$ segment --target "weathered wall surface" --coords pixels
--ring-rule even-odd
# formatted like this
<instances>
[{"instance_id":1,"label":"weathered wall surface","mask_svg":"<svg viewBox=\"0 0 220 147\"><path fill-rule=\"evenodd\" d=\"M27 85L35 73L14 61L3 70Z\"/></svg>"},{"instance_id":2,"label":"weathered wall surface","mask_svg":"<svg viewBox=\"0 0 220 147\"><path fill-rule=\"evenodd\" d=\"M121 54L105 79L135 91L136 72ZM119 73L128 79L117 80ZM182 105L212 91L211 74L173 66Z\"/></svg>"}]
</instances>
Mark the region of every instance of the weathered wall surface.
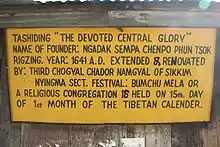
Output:
<instances>
[{"instance_id":1,"label":"weathered wall surface","mask_svg":"<svg viewBox=\"0 0 220 147\"><path fill-rule=\"evenodd\" d=\"M116 143L116 147L126 147L123 143L122 138L143 138L144 142L140 147L220 147L220 91L218 90L220 86L220 77L218 76L220 73L220 38L218 37L218 43L216 51L215 75L213 97L211 123L180 123L176 124L140 125L117 124L111 125L73 125L29 124L10 123L10 115L8 99L7 69L6 60L5 46L2 41L0 45L2 58L0 98L0 115L1 119L0 134L0 147L50 147L54 146L65 147L97 147L100 141L112 140ZM35 11L32 11L30 6L29 10L16 10L4 9L4 11L0 9L0 28L15 27L59 27L102 26L166 26L199 27L220 27L220 12L215 11L211 12L185 11L120 11L116 10L112 11L103 10L87 11L78 11L74 12L66 9L56 9L56 12L50 13L48 9Z\"/></svg>"}]
</instances>

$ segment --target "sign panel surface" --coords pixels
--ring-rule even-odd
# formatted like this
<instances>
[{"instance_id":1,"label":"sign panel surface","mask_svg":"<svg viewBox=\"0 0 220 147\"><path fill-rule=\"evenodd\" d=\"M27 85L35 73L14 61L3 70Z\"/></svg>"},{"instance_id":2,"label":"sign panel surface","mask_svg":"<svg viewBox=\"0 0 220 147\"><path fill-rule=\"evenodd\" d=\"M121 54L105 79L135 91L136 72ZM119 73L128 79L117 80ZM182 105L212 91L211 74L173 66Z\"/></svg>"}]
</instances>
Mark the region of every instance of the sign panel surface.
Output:
<instances>
[{"instance_id":1,"label":"sign panel surface","mask_svg":"<svg viewBox=\"0 0 220 147\"><path fill-rule=\"evenodd\" d=\"M209 121L211 104L214 67L216 29L190 28L161 28L127 27L122 29L114 28L41 28L7 29L7 51L11 117L12 121L59 123L145 123L189 122L196 121Z\"/></svg>"}]
</instances>

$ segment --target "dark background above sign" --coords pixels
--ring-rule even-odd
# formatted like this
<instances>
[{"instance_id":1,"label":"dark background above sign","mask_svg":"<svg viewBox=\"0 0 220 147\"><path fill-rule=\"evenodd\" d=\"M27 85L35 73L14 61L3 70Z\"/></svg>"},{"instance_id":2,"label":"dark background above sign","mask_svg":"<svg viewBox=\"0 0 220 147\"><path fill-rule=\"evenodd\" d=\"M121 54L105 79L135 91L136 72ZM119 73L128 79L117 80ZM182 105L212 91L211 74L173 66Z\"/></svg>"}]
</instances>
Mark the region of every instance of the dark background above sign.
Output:
<instances>
[{"instance_id":1,"label":"dark background above sign","mask_svg":"<svg viewBox=\"0 0 220 147\"><path fill-rule=\"evenodd\" d=\"M26 5L29 6L36 5L40 5L40 7L44 7L48 5L53 5L57 7L63 7L67 5L69 6L67 7L85 7L85 5L91 7L99 7L97 8L102 9L101 7L113 9L128 10L128 9L135 10L150 10L148 9L163 10L167 9L172 10L195 10L195 8L202 9L208 9L213 10L219 7L220 6L219 2L210 2L207 0L162 0L164 1L156 0L74 0L76 1L71 0L67 0L64 2L60 1L56 1L50 0L52 1L38 0L0 0L0 7L5 6L22 6Z\"/></svg>"}]
</instances>

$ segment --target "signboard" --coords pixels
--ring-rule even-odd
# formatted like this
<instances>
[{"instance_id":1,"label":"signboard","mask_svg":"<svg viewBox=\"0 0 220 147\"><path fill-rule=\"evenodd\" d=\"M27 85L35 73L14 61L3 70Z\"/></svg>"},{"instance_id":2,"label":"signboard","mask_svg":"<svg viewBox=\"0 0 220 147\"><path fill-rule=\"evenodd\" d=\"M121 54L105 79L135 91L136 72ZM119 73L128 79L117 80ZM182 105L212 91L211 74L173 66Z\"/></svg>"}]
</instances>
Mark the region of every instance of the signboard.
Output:
<instances>
[{"instance_id":1,"label":"signboard","mask_svg":"<svg viewBox=\"0 0 220 147\"><path fill-rule=\"evenodd\" d=\"M7 48L8 70L10 94L11 116L12 121L59 123L153 123L183 122L204 121L209 121L211 104L214 67L216 29L190 28L155 28L135 27L133 28L41 28L7 29Z\"/></svg>"}]
</instances>

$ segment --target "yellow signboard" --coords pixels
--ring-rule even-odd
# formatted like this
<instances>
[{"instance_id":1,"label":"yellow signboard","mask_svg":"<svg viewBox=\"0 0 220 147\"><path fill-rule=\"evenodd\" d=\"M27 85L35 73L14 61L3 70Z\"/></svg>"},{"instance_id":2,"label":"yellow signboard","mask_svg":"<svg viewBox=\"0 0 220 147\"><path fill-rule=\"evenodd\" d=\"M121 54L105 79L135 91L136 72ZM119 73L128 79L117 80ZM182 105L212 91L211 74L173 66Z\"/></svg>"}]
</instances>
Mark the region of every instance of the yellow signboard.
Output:
<instances>
[{"instance_id":1,"label":"yellow signboard","mask_svg":"<svg viewBox=\"0 0 220 147\"><path fill-rule=\"evenodd\" d=\"M133 28L40 28L7 29L7 47L8 69L10 93L11 117L12 121L59 123L152 123L184 122L203 121L209 121L211 104L214 66L216 29L190 28L139 28L135 27Z\"/></svg>"}]
</instances>

